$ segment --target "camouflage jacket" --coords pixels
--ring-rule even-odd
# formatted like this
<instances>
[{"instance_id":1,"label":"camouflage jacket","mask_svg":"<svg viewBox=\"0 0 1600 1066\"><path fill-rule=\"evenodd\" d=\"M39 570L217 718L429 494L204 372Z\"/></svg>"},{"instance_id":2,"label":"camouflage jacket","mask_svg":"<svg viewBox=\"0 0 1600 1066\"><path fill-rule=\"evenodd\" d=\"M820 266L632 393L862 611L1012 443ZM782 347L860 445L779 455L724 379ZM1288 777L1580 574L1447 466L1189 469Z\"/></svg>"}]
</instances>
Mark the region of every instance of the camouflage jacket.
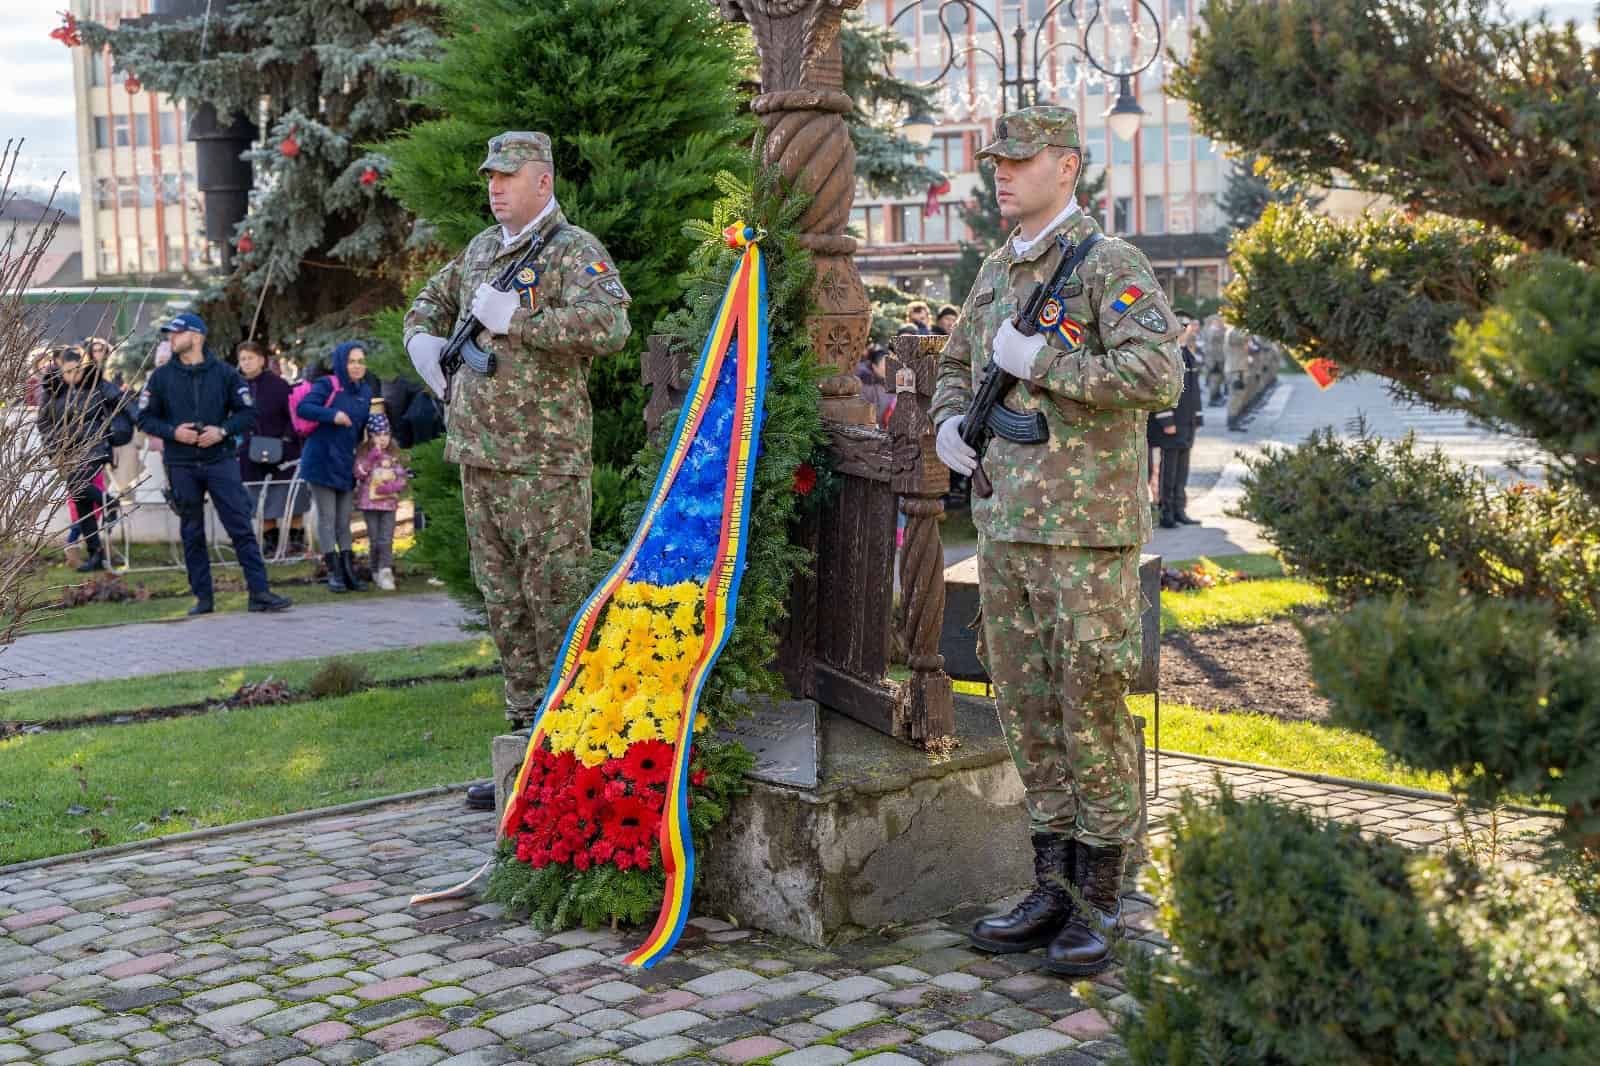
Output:
<instances>
[{"instance_id":1,"label":"camouflage jacket","mask_svg":"<svg viewBox=\"0 0 1600 1066\"><path fill-rule=\"evenodd\" d=\"M513 283L521 298L505 336L481 330L476 343L496 356L497 374L485 377L464 366L453 378L448 416L447 460L506 472L587 476L591 471L592 414L585 380L593 357L619 352L631 332L626 310L629 300L612 259L594 235L567 222L558 207L535 230L544 234L559 223L564 227L540 253L532 276ZM447 338L470 310L473 294L481 282L490 282L525 250L532 233L503 248L498 224L477 235L461 253L428 281L405 316L406 341L421 332Z\"/></svg>"},{"instance_id":2,"label":"camouflage jacket","mask_svg":"<svg viewBox=\"0 0 1600 1066\"><path fill-rule=\"evenodd\" d=\"M974 522L980 532L991 539L1052 545L1117 546L1145 543L1152 532L1148 500L1145 412L1173 407L1182 390L1184 367L1177 342L1179 327L1143 253L1122 239L1102 239L1068 283L1062 321L1035 360L1035 381L1018 384L1006 403L1016 411L1044 411L1050 439L1042 445L1017 444L995 436L982 462L996 490L989 499L973 499ZM931 414L936 424L965 413L991 357L992 342L1002 322L1012 316L1037 282L1048 281L1059 261L1056 233L1076 243L1099 231L1097 223L1080 210L1036 242L1024 256L1015 256L1010 240L985 260L941 356Z\"/></svg>"}]
</instances>

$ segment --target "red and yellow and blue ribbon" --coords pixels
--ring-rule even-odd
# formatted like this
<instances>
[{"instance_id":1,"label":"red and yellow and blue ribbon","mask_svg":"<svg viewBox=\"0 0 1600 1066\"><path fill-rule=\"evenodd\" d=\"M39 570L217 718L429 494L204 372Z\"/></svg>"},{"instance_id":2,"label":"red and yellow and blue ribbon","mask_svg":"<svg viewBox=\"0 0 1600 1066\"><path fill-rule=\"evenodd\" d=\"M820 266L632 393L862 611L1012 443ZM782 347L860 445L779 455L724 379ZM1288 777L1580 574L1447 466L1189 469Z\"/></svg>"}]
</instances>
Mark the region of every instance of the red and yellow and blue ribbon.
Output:
<instances>
[{"instance_id":1,"label":"red and yellow and blue ribbon","mask_svg":"<svg viewBox=\"0 0 1600 1066\"><path fill-rule=\"evenodd\" d=\"M1118 295L1111 305L1111 310L1119 314L1124 313L1128 310L1144 295L1144 291L1135 285L1129 285L1123 292Z\"/></svg>"},{"instance_id":2,"label":"red and yellow and blue ribbon","mask_svg":"<svg viewBox=\"0 0 1600 1066\"><path fill-rule=\"evenodd\" d=\"M701 588L702 635L683 684L681 710L676 716L673 758L658 835L667 888L658 919L647 940L625 961L648 968L669 953L681 934L689 913L695 858L689 819L689 765L698 703L710 672L733 630L740 580L744 569L760 429L764 410L768 340L765 266L756 231L740 222L726 231L730 246L743 249L704 345L690 389L640 525L620 559L591 594L570 624L532 731L527 752L501 826L502 836L513 837L530 814L526 790L535 755L550 735L549 725L581 674L587 651L612 599L624 585L662 590L670 579L675 589ZM713 460L720 463L721 500L693 501L721 514L713 546L705 557L662 564L661 537L652 537L664 515L681 512L685 501L674 497L704 484L684 475L688 463L705 463L708 441L719 444L726 436L726 449ZM706 423L716 397L716 425Z\"/></svg>"}]
</instances>

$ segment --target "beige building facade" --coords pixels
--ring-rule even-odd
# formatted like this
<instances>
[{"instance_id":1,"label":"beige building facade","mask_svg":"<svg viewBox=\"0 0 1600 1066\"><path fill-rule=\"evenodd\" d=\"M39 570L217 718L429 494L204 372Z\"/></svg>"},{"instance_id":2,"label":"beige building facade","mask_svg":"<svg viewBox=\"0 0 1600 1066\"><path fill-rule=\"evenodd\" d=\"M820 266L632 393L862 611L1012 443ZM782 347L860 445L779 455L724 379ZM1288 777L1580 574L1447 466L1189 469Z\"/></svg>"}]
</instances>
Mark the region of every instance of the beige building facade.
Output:
<instances>
[{"instance_id":1,"label":"beige building facade","mask_svg":"<svg viewBox=\"0 0 1600 1066\"><path fill-rule=\"evenodd\" d=\"M187 139L188 117L184 108L168 97L147 90L118 68L108 50L93 52L85 47L73 49L81 202L83 276L86 281L142 282L152 279L174 280L186 274L204 273L218 266L218 250L205 239L201 195L196 185L195 146ZM71 0L73 13L111 25L150 13L151 0Z\"/></svg>"},{"instance_id":2,"label":"beige building facade","mask_svg":"<svg viewBox=\"0 0 1600 1066\"><path fill-rule=\"evenodd\" d=\"M1024 26L1024 71L1039 74L1038 100L1074 106L1080 117L1087 179L1109 172L1104 194L1092 208L1109 233L1125 237L1144 248L1169 295L1200 301L1215 298L1229 279L1220 200L1233 165L1220 148L1196 130L1184 102L1166 95L1164 59L1134 79L1133 88L1144 115L1136 137L1126 142L1113 135L1104 116L1117 96L1117 81L1098 75L1065 43L1081 39L1072 8L1036 0L979 0L1003 26L1008 78L1015 75L1015 26ZM924 198L876 198L859 189L852 223L862 245L856 257L864 278L940 299L962 297L945 292L945 273L959 257L959 241L970 238L958 210L982 185L974 156L1001 113L1014 107L1015 89L1002 89L999 67L990 56L970 51L940 79L940 121L925 162L948 177L950 186L928 215ZM980 17L969 19L958 5L941 8L940 0L865 0L860 13L873 24L893 27L910 48L899 56L895 73L907 81L924 82L938 76L952 49L980 48L993 52L1000 45L993 27ZM1154 45L1149 15L1140 11L1145 37L1135 38L1124 0L1107 0L1103 16L1089 30L1097 58L1121 54L1150 55ZM1162 49L1185 46L1198 0L1145 0L1162 25ZM1041 25L1038 66L1034 66L1034 28ZM1078 7L1092 13L1094 0Z\"/></svg>"}]
</instances>

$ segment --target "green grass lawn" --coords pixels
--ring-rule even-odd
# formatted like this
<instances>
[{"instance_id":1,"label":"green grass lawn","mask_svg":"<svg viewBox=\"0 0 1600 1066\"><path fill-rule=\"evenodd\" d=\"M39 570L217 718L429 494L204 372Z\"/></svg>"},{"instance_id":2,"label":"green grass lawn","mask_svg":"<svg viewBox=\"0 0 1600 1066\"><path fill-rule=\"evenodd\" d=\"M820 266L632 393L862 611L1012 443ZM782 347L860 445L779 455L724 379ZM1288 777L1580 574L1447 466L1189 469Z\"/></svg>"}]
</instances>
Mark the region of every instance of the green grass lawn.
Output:
<instances>
[{"instance_id":1,"label":"green grass lawn","mask_svg":"<svg viewBox=\"0 0 1600 1066\"><path fill-rule=\"evenodd\" d=\"M245 709L148 723L19 736L0 743L0 864L83 850L94 844L113 844L488 776L488 740L505 726L500 680L484 679L370 691L347 697L269 708ZM77 804L91 813L76 816L66 813Z\"/></svg>"},{"instance_id":2,"label":"green grass lawn","mask_svg":"<svg viewBox=\"0 0 1600 1066\"><path fill-rule=\"evenodd\" d=\"M116 603L92 603L72 608L42 607L32 615L24 633L50 632L96 626L182 619L193 604L193 599L186 593L181 596L169 596L141 601L133 600ZM380 597L440 591L421 575L397 576L395 592L381 592L371 586L363 593L332 593L322 584L275 586L275 590L287 596L297 604L325 603L355 597ZM245 610L248 597L241 584L237 591L224 591L219 583L213 600L216 612L236 612ZM269 577L281 580L278 568L270 568Z\"/></svg>"},{"instance_id":3,"label":"green grass lawn","mask_svg":"<svg viewBox=\"0 0 1600 1066\"><path fill-rule=\"evenodd\" d=\"M169 673L12 692L0 692L0 719L45 721L225 699L243 684L272 677L298 689L326 663L337 657L365 665L374 681L459 674L471 669L498 666L498 653L489 638L477 639L426 645L415 648L332 657L301 659L239 667Z\"/></svg>"},{"instance_id":4,"label":"green grass lawn","mask_svg":"<svg viewBox=\"0 0 1600 1066\"><path fill-rule=\"evenodd\" d=\"M1161 628L1164 633L1176 630L1197 630L1227 625L1257 625L1326 603L1326 596L1321 590L1307 582L1290 578L1265 578L1188 592L1164 592L1161 598Z\"/></svg>"}]
</instances>

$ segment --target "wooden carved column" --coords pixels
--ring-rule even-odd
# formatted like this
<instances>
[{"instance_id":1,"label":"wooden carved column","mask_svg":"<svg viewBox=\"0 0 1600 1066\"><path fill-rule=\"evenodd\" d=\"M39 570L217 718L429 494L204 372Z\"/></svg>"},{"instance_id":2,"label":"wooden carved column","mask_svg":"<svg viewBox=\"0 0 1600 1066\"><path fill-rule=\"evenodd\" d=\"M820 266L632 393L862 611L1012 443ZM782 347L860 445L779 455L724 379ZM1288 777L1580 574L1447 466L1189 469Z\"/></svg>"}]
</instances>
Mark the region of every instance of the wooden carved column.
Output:
<instances>
[{"instance_id":1,"label":"wooden carved column","mask_svg":"<svg viewBox=\"0 0 1600 1066\"><path fill-rule=\"evenodd\" d=\"M853 260L856 240L844 234L854 197L856 156L845 120L853 105L842 89L842 63L838 31L843 13L860 5L861 0L713 0L726 18L751 24L761 60L761 93L751 104L767 129L763 163L777 166L788 183L813 198L799 221L799 242L813 254L816 271L813 294L818 309L807 323L820 364L832 371L821 383L821 415L830 421L871 425L873 406L860 398L854 368L865 351L869 328L869 301Z\"/></svg>"},{"instance_id":2,"label":"wooden carved column","mask_svg":"<svg viewBox=\"0 0 1600 1066\"><path fill-rule=\"evenodd\" d=\"M911 675L901 690L896 734L923 743L955 733L952 687L939 648L945 605L944 564L940 525L950 474L936 456L934 430L928 411L936 375L936 360L946 338L939 336L902 336L895 339L895 352L901 367L896 375L897 401L889 425L897 457L892 485L899 496L899 509L906 517L905 537L900 553L899 582L904 621L902 636Z\"/></svg>"}]
</instances>

